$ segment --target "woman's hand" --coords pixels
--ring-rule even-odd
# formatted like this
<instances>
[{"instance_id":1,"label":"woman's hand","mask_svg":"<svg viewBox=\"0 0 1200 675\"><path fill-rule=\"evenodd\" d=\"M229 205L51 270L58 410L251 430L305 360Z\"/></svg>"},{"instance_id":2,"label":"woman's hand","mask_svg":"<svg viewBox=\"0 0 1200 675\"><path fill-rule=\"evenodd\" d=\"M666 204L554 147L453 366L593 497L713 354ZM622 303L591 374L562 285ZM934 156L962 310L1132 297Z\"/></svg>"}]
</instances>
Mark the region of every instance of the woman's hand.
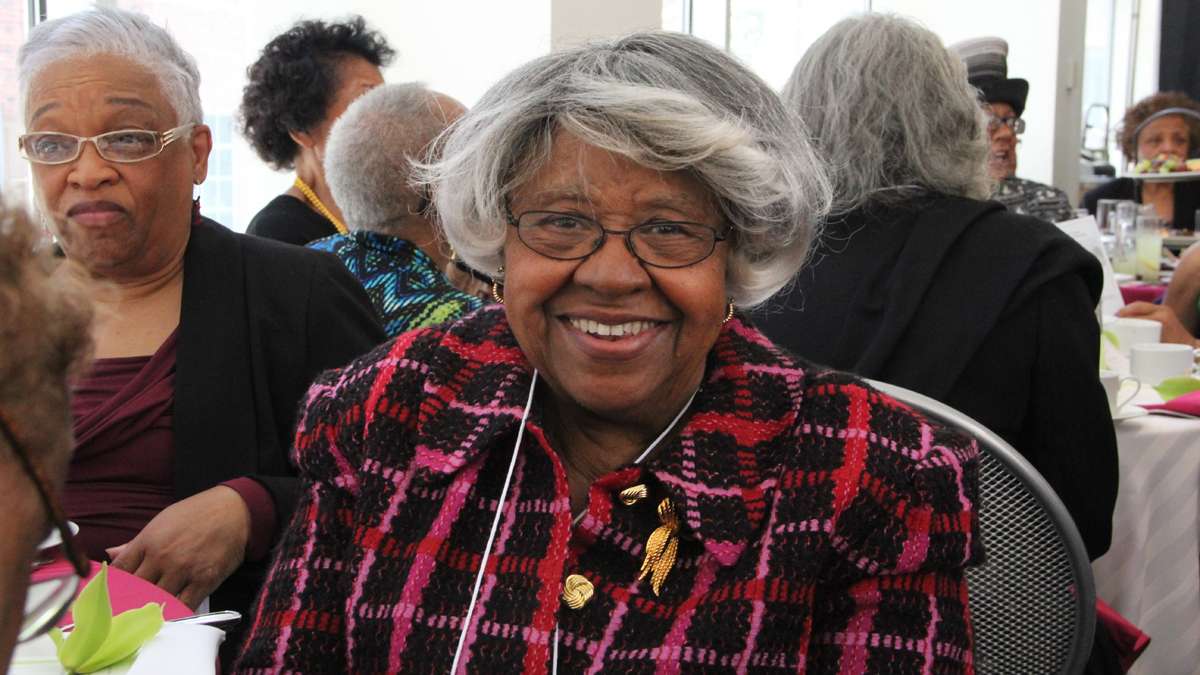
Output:
<instances>
[{"instance_id":1,"label":"woman's hand","mask_svg":"<svg viewBox=\"0 0 1200 675\"><path fill-rule=\"evenodd\" d=\"M1118 316L1153 320L1162 324L1162 342L1184 344L1195 347L1197 341L1184 326L1171 308L1146 302L1135 302L1118 310Z\"/></svg>"},{"instance_id":2,"label":"woman's hand","mask_svg":"<svg viewBox=\"0 0 1200 675\"><path fill-rule=\"evenodd\" d=\"M217 486L171 505L154 517L132 541L108 550L113 566L154 583L194 609L243 562L250 531L250 513L242 497L230 487Z\"/></svg>"}]
</instances>

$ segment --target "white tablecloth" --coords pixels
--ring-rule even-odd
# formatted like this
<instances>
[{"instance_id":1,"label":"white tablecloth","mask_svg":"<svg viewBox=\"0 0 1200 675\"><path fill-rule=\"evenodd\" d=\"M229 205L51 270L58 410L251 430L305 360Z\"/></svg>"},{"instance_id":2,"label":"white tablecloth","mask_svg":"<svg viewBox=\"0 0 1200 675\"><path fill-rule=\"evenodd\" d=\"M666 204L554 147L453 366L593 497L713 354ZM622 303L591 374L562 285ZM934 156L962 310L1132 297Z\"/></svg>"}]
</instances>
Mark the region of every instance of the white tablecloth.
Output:
<instances>
[{"instance_id":1,"label":"white tablecloth","mask_svg":"<svg viewBox=\"0 0 1200 675\"><path fill-rule=\"evenodd\" d=\"M1152 641L1131 672L1143 675L1200 675L1200 464L1200 420L1150 415L1116 424L1120 463L1120 486L1114 517L1113 542L1109 552L1093 563L1098 596L1150 636ZM1136 400L1146 400L1143 392Z\"/></svg>"}]
</instances>

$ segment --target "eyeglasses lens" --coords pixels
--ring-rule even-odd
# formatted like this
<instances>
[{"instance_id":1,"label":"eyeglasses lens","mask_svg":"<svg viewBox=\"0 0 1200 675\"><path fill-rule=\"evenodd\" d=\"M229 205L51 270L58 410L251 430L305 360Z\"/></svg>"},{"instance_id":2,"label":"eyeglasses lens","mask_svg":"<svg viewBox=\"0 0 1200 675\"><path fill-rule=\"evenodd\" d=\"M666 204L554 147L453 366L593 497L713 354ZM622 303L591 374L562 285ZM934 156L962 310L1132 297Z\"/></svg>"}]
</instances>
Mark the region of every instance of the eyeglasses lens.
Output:
<instances>
[{"instance_id":1,"label":"eyeglasses lens","mask_svg":"<svg viewBox=\"0 0 1200 675\"><path fill-rule=\"evenodd\" d=\"M624 233L635 256L649 265L661 267L682 267L697 263L710 255L716 246L717 234L712 228L702 224L663 221L646 223ZM536 252L554 259L571 260L584 258L598 249L606 232L599 224L585 217L553 212L526 212L517 219L518 235L523 243Z\"/></svg>"},{"instance_id":2,"label":"eyeglasses lens","mask_svg":"<svg viewBox=\"0 0 1200 675\"><path fill-rule=\"evenodd\" d=\"M140 130L122 130L99 135L91 139L78 137L72 135L52 132L28 134L23 137L22 148L27 158L37 162L49 164L59 164L72 161L78 157L82 150L82 143L93 142L100 156L108 161L121 162L136 162L153 156L161 150L159 136L155 132Z\"/></svg>"}]
</instances>

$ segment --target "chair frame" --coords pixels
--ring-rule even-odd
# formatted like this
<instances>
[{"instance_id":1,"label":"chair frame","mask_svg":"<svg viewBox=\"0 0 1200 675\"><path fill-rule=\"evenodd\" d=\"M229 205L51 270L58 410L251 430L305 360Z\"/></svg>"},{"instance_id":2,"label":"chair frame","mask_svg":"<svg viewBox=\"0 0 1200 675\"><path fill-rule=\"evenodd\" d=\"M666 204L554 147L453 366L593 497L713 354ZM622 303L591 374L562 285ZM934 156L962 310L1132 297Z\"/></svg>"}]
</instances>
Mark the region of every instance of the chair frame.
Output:
<instances>
[{"instance_id":1,"label":"chair frame","mask_svg":"<svg viewBox=\"0 0 1200 675\"><path fill-rule=\"evenodd\" d=\"M1070 675L1083 672L1091 652L1096 626L1096 600L1093 574L1083 541L1065 505L1040 473L1004 439L972 418L950 406L924 395L899 386L867 379L870 385L889 396L917 409L931 418L964 431L976 439L982 451L986 451L1005 469L1016 478L1033 497L1038 500L1058 532L1070 561L1076 590L1074 611L1076 628L1068 655L1059 672ZM975 569L976 573L986 573L987 565L986 560L983 566ZM978 506L981 512L989 508L985 501Z\"/></svg>"}]
</instances>

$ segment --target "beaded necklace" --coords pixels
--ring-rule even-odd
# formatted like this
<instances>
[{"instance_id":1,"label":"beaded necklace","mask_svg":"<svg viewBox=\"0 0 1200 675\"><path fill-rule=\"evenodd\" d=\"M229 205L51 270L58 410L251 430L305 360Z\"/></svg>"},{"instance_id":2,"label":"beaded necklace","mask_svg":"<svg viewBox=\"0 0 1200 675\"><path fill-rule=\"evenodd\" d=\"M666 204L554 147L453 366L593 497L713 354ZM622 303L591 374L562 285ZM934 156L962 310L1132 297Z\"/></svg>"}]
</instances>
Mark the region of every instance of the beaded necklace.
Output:
<instances>
[{"instance_id":1,"label":"beaded necklace","mask_svg":"<svg viewBox=\"0 0 1200 675\"><path fill-rule=\"evenodd\" d=\"M337 231L341 234L348 234L349 231L345 224L339 219L327 208L316 194L301 178L297 176L294 181L294 185L305 197L312 206L315 209L332 223Z\"/></svg>"}]
</instances>

